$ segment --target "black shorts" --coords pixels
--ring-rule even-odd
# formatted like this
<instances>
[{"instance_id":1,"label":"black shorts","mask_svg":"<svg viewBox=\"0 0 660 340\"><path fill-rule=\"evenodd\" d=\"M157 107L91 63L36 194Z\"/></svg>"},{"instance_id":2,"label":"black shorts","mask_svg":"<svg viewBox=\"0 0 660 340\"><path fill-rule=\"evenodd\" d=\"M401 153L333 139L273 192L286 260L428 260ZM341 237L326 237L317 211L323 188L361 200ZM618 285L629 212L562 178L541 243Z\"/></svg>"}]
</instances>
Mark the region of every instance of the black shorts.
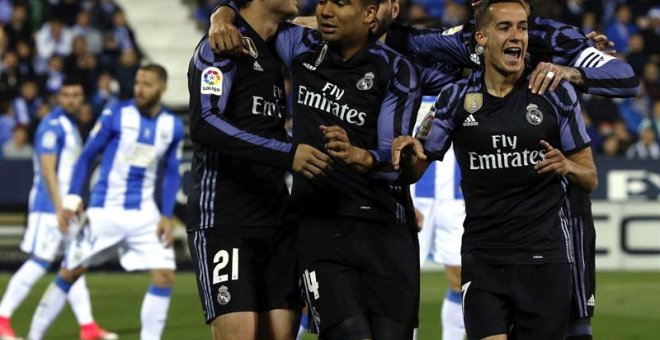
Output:
<instances>
[{"instance_id":1,"label":"black shorts","mask_svg":"<svg viewBox=\"0 0 660 340\"><path fill-rule=\"evenodd\" d=\"M295 226L227 227L223 226L188 233L188 243L195 270L199 293L206 322L209 323L218 316L229 313L242 311L263 312L288 306L295 308L300 306L297 271L295 265Z\"/></svg>"},{"instance_id":2,"label":"black shorts","mask_svg":"<svg viewBox=\"0 0 660 340\"><path fill-rule=\"evenodd\" d=\"M368 319L374 314L416 327L418 320L419 294L419 248L416 231L410 226L387 224L340 218L305 218L300 221L298 230L299 248L298 258L303 282L305 298L310 308L310 325L323 336L324 332L333 326L356 315L365 315Z\"/></svg>"},{"instance_id":3,"label":"black shorts","mask_svg":"<svg viewBox=\"0 0 660 340\"><path fill-rule=\"evenodd\" d=\"M502 265L484 264L466 261L465 257L462 266L462 284L465 327L468 339L479 339L498 334L508 334L513 325L512 337L516 339L555 340L562 340L568 323L571 299L571 277L569 264L520 265Z\"/></svg>"},{"instance_id":4,"label":"black shorts","mask_svg":"<svg viewBox=\"0 0 660 340\"><path fill-rule=\"evenodd\" d=\"M596 288L595 275L595 245L596 233L593 218L590 211L577 216L572 216L571 231L575 254L574 263L572 267L573 287L573 293L571 319L581 319L593 317L594 313Z\"/></svg>"}]
</instances>

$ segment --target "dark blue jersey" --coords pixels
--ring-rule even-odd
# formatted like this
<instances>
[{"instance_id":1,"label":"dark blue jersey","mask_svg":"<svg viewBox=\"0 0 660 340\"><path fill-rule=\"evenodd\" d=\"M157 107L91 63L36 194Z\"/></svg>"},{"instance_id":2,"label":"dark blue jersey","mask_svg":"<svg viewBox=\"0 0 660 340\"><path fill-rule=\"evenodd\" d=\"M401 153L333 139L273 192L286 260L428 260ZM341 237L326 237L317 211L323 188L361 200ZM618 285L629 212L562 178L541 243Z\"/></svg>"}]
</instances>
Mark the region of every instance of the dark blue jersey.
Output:
<instances>
[{"instance_id":1,"label":"dark blue jersey","mask_svg":"<svg viewBox=\"0 0 660 340\"><path fill-rule=\"evenodd\" d=\"M571 260L566 212L562 207L565 197L566 178L558 176L537 174L533 166L543 159L545 151L539 141L544 140L568 155L587 147L590 141L583 123L576 93L570 84L563 82L557 90L540 96L531 93L527 86L528 74L520 79L511 92L502 98L491 96L485 88L482 71L477 70L466 80L447 86L440 94L430 114L434 116L431 131L417 137L423 140L425 151L430 160L441 160L452 142L462 175L461 186L466 204L466 215L462 254L480 262L518 264L560 262L567 262Z\"/></svg>"},{"instance_id":2,"label":"dark blue jersey","mask_svg":"<svg viewBox=\"0 0 660 340\"><path fill-rule=\"evenodd\" d=\"M330 216L338 215L406 224L415 223L408 187L394 184L397 174L391 167L391 141L397 136L411 133L419 104L419 87L413 66L400 55L379 42L372 41L349 60L343 62L339 55L323 41L317 31L288 24L277 33L276 44L279 55L290 70L292 78L293 114L293 143L305 143L323 150L325 143L319 125L339 125L345 129L352 144L370 152L375 162L374 168L368 174L362 174L339 160L335 160L335 170L319 181L310 181L299 175L293 175L292 202L295 210L307 215Z\"/></svg>"},{"instance_id":3,"label":"dark blue jersey","mask_svg":"<svg viewBox=\"0 0 660 340\"><path fill-rule=\"evenodd\" d=\"M610 97L635 97L639 91L639 81L628 63L597 50L592 42L576 27L549 19L531 15L529 23L529 44L528 49L531 59L531 66L543 62L550 62L560 65L575 67L583 74L584 83L581 88L582 92ZM445 30L427 29L418 29L401 25L392 25L387 37L387 44L414 60L423 59L429 62L449 63L459 67L481 68L482 52L477 49L473 34L475 30L474 21L466 24Z\"/></svg>"},{"instance_id":4,"label":"dark blue jersey","mask_svg":"<svg viewBox=\"0 0 660 340\"><path fill-rule=\"evenodd\" d=\"M231 58L214 55L205 36L195 50L188 72L190 99L190 132L194 150L192 165L192 185L187 207L187 223L189 231L221 225L270 225L282 223L283 206L288 195L284 180L285 169L291 168L294 150L284 127L285 119L285 97L281 64L271 44L263 41L240 16L236 22L250 51L250 56L239 58Z\"/></svg>"}]
</instances>

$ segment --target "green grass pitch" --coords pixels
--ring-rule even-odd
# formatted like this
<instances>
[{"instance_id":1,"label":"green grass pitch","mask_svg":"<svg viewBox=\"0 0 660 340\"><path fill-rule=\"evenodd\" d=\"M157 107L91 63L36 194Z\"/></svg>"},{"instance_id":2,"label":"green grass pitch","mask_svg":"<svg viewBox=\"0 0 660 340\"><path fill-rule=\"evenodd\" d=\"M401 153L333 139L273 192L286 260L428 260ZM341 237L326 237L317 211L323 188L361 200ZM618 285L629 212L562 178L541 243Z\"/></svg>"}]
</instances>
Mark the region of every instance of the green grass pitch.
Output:
<instances>
[{"instance_id":1,"label":"green grass pitch","mask_svg":"<svg viewBox=\"0 0 660 340\"><path fill-rule=\"evenodd\" d=\"M598 292L596 310L596 316L593 321L594 337L599 340L658 339L660 326L660 272L600 272L598 276ZM147 274L101 273L90 273L88 279L95 318L102 326L119 333L122 339L139 339L139 315L141 302L148 283ZM210 331L203 323L199 300L192 272L178 273L163 339L181 340L196 339L210 339ZM446 289L443 272L423 272L422 277L419 340L440 339L439 313L440 305ZM12 320L17 335L25 336L28 329L31 316L44 289L52 279L52 274L40 280L27 299L16 312ZM65 306L65 310L51 327L46 339L78 339L78 327L69 308ZM4 293L5 288L10 277L10 273L0 271L0 292ZM310 334L305 339L315 339ZM396 292L392 292L392 298L396 298Z\"/></svg>"}]
</instances>

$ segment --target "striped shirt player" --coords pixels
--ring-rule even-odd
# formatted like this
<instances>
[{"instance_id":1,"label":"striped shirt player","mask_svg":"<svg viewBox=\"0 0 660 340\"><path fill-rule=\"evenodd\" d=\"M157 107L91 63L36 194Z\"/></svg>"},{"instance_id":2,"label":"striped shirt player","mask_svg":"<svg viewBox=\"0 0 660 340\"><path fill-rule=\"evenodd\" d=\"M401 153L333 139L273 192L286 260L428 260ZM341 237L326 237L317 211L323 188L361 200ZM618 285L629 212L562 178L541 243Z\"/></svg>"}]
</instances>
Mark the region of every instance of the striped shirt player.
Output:
<instances>
[{"instance_id":1,"label":"striped shirt player","mask_svg":"<svg viewBox=\"0 0 660 340\"><path fill-rule=\"evenodd\" d=\"M121 264L127 271L160 268L175 269L174 254L172 248L165 248L156 237L156 227L161 216L172 217L180 178L178 170L181 156L184 127L182 121L171 112L164 110L152 117L140 112L132 99L105 110L99 118L74 168L69 195L81 196L84 184L89 174L92 162L98 154L102 153L98 179L92 188L87 208L92 238L97 237L91 248L81 252L69 252L65 264L71 269L83 264L94 263L105 260L106 249L117 246L122 246ZM158 168L164 166L161 191L160 210L156 203L155 196ZM147 230L152 231L147 237Z\"/></svg>"},{"instance_id":2,"label":"striped shirt player","mask_svg":"<svg viewBox=\"0 0 660 340\"><path fill-rule=\"evenodd\" d=\"M244 311L261 313L288 305L292 307L298 306L297 275L295 271L294 227L284 216L285 203L289 195L285 180L285 173L292 165L300 145L293 146L285 128L285 96L281 62L275 53L273 43L264 41L242 17L237 16L236 24L251 54L242 58L233 58L214 55L206 36L199 42L191 59L188 72L190 99L190 128L194 151L192 163L192 185L187 204L187 226L189 247L195 263L200 297L206 322L210 323L219 316L230 313Z\"/></svg>"},{"instance_id":3,"label":"striped shirt player","mask_svg":"<svg viewBox=\"0 0 660 340\"><path fill-rule=\"evenodd\" d=\"M44 154L51 154L56 156L57 160L56 171L58 186L62 197L68 192L73 168L82 147L82 143L75 120L72 115L58 106L47 116L40 123L35 134L35 152L33 157L34 173L33 185L30 193L28 226L25 237L21 245L22 250L40 259L45 260L49 263L53 261L62 245L62 234L59 232L55 208L49 194L47 186L41 172L40 157Z\"/></svg>"},{"instance_id":4,"label":"striped shirt player","mask_svg":"<svg viewBox=\"0 0 660 340\"><path fill-rule=\"evenodd\" d=\"M379 316L412 328L416 322L419 290L418 248L414 224L414 216L408 187L391 183L396 176L390 164L392 139L398 135L411 133L419 103L419 88L414 68L407 60L379 42L370 42L348 60L342 61L339 52L322 39L317 31L288 24L276 37L277 52L292 74L293 118L293 143L307 143L319 149L324 149L324 135L318 131L320 126L339 126L345 130L352 145L369 151L375 165L363 174L337 158L333 171L314 183L294 173L291 203L293 211L299 214L299 259L312 326L324 337L349 324L362 325L362 318L375 319ZM388 299L392 291L397 291L397 299ZM371 327L373 332L384 331L376 325Z\"/></svg>"}]
</instances>

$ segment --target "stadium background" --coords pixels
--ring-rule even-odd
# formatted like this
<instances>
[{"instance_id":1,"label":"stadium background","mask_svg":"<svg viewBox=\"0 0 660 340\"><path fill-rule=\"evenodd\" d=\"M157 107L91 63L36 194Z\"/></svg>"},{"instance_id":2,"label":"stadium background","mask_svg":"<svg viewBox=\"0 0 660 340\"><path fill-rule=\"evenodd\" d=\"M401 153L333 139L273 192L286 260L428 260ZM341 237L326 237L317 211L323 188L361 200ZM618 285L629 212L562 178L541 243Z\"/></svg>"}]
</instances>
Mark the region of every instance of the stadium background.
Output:
<instances>
[{"instance_id":1,"label":"stadium background","mask_svg":"<svg viewBox=\"0 0 660 340\"><path fill-rule=\"evenodd\" d=\"M26 257L17 249L26 223L27 199L32 180L31 147L32 134L39 120L54 104L54 95L65 75L76 73L85 80L87 103L77 120L83 136L87 135L104 106L131 96L133 77L140 63L153 62L164 64L171 78L163 102L187 120L187 64L193 49L208 25L208 17L217 0L0 0L0 182L0 293L4 291L11 274ZM594 328L598 339L656 339L658 331L660 292L660 158L634 151L660 143L660 45L660 5L657 1L609 0L597 1L565 0L531 2L538 14L570 23L587 31L595 30L606 33L615 43L619 56L626 59L640 77L642 92L635 98L613 100L594 96L582 96L583 111L593 143L601 183L593 196L597 233L598 298ZM90 276L89 282L95 313L101 324L121 333L123 339L137 338L139 331L139 302L147 282L143 275L119 274L117 263L109 263ZM202 339L209 333L203 326L183 229L178 227L176 248L180 270L164 338L169 339ZM463 22L472 15L467 0L404 0L401 21L435 27L451 27ZM428 262L423 273L420 339L439 339L439 308L445 289L441 266ZM16 314L13 326L24 335L38 298L50 279L44 278ZM78 332L70 312L54 324L50 339L68 339ZM298 0L302 15L314 12L315 0ZM186 199L185 185L177 194L179 218ZM180 169L186 183L190 165L188 154Z\"/></svg>"}]
</instances>

